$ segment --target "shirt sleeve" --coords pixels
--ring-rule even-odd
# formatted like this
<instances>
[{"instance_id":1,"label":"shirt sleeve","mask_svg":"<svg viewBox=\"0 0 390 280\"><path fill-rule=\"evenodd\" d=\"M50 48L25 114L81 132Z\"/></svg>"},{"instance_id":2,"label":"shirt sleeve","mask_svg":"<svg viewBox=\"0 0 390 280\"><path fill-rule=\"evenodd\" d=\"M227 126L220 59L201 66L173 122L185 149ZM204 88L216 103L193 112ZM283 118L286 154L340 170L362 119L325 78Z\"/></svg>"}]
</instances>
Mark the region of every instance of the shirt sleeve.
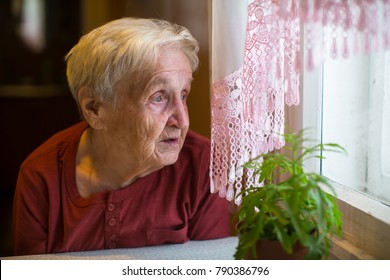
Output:
<instances>
[{"instance_id":1,"label":"shirt sleeve","mask_svg":"<svg viewBox=\"0 0 390 280\"><path fill-rule=\"evenodd\" d=\"M24 173L21 170L18 176L14 198L13 213L13 246L14 254L17 255L42 254L47 253L47 248L48 230L47 226L48 216L48 202L47 193L44 189L45 183L40 181L38 174L28 176Z\"/></svg>"}]
</instances>

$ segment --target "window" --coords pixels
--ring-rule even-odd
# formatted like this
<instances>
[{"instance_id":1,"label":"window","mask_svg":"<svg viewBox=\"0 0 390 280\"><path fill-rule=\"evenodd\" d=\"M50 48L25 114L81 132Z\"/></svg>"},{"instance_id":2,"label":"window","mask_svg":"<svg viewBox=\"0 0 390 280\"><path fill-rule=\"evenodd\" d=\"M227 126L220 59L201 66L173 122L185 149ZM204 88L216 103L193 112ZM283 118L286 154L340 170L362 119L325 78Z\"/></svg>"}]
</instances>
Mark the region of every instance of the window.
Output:
<instances>
[{"instance_id":1,"label":"window","mask_svg":"<svg viewBox=\"0 0 390 280\"><path fill-rule=\"evenodd\" d=\"M336 155L331 155L322 165L323 174L346 186L366 194L390 206L390 151L389 147L390 141L390 93L389 82L384 77L390 77L390 54L383 52L369 56L359 56L346 60L329 60L324 64L323 79L323 106L322 137L324 142L338 142L348 150L348 156Z\"/></svg>"},{"instance_id":2,"label":"window","mask_svg":"<svg viewBox=\"0 0 390 280\"><path fill-rule=\"evenodd\" d=\"M390 52L380 52L369 56L365 55L355 56L348 59L327 59L323 65L311 72L305 72L303 76L302 119L302 127L314 129L314 137L325 143L338 143L347 150L347 155L331 153L323 155L327 158L323 161L313 160L306 167L319 171L332 180L344 213L344 232L342 240L337 244L349 252L340 258L386 259L390 258L390 241L389 237L390 227Z\"/></svg>"}]
</instances>

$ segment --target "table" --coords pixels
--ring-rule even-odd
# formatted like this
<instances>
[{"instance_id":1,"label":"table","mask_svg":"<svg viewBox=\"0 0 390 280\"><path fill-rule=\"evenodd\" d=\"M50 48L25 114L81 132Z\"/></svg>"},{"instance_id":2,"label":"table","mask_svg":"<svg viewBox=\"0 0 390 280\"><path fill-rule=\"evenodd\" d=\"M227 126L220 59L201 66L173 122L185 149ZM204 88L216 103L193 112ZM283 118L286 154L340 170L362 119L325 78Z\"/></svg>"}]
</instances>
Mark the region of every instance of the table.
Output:
<instances>
[{"instance_id":1,"label":"table","mask_svg":"<svg viewBox=\"0 0 390 280\"><path fill-rule=\"evenodd\" d=\"M82 259L83 260L93 260L97 259L106 260L186 260L233 260L236 247L238 243L238 237L229 237L225 238L201 241L192 241L182 244L169 244L157 246L153 246L138 248L97 250L93 251L73 252L50 254L20 256L12 257L1 257L2 260L72 260Z\"/></svg>"}]
</instances>

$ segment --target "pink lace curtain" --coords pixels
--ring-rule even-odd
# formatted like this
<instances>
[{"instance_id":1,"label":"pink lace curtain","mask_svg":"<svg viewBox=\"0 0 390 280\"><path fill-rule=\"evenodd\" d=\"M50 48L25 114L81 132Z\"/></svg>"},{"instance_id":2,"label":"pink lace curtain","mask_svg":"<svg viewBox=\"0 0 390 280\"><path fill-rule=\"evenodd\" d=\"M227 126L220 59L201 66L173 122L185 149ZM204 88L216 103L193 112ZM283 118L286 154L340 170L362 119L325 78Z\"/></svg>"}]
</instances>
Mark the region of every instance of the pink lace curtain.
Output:
<instances>
[{"instance_id":1,"label":"pink lace curtain","mask_svg":"<svg viewBox=\"0 0 390 280\"><path fill-rule=\"evenodd\" d=\"M361 53L367 54L371 52L390 47L390 0L212 0L212 95L211 99L212 119L211 142L212 146L210 172L211 192L218 192L221 196L240 204L241 198L238 194L242 189L244 180L246 188L256 185L258 180L251 170L242 167L248 160L283 146L284 120L284 105L299 105L299 86L300 74L303 68L310 70L324 61L328 53L332 58L342 57L346 58L352 54ZM305 44L305 54L301 50L301 44Z\"/></svg>"}]
</instances>

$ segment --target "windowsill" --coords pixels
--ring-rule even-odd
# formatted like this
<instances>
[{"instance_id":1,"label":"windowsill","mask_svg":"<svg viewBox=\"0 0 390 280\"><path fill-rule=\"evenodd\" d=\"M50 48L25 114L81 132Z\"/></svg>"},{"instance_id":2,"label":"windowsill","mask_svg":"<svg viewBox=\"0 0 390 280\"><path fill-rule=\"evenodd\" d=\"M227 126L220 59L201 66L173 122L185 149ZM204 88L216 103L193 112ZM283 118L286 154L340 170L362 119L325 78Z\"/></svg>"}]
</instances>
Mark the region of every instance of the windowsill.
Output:
<instances>
[{"instance_id":1,"label":"windowsill","mask_svg":"<svg viewBox=\"0 0 390 280\"><path fill-rule=\"evenodd\" d=\"M341 185L333 181L333 186L336 192L338 199L343 201L347 203L365 213L385 223L390 225L390 206L383 203L379 201L373 199L369 196Z\"/></svg>"},{"instance_id":2,"label":"windowsill","mask_svg":"<svg viewBox=\"0 0 390 280\"><path fill-rule=\"evenodd\" d=\"M328 259L333 260L375 260L375 256L370 255L365 251L356 247L350 242L344 239L336 238L338 237L333 237L331 241L331 247Z\"/></svg>"},{"instance_id":3,"label":"windowsill","mask_svg":"<svg viewBox=\"0 0 390 280\"><path fill-rule=\"evenodd\" d=\"M340 209L343 214L343 234L341 238L333 238L331 244L330 258L335 259L362 259L366 260L373 259L390 259L390 207L380 202L374 200L367 196L356 191L351 190L334 183L334 187L338 196Z\"/></svg>"}]
</instances>

